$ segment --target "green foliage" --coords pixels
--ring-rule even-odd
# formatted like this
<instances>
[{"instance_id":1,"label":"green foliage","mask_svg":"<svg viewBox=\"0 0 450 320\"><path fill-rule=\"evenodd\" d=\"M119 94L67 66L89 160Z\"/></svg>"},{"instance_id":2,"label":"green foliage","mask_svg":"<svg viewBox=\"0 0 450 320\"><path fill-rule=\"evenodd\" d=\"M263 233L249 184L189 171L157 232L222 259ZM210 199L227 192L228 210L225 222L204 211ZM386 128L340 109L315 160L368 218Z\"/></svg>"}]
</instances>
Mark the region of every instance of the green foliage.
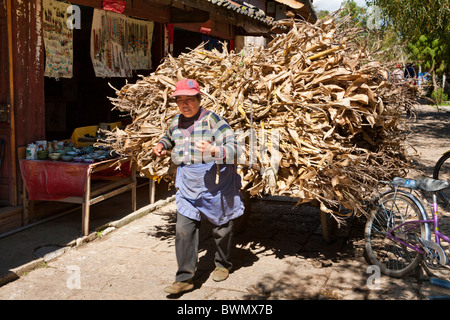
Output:
<instances>
[{"instance_id":1,"label":"green foliage","mask_svg":"<svg viewBox=\"0 0 450 320\"><path fill-rule=\"evenodd\" d=\"M327 10L319 10L317 14L320 20L321 19L322 19L329 15L331 13Z\"/></svg>"},{"instance_id":2,"label":"green foliage","mask_svg":"<svg viewBox=\"0 0 450 320\"><path fill-rule=\"evenodd\" d=\"M444 101L447 101L448 99L448 95L443 92L445 91L441 88L437 88L436 90L432 92L431 97L434 100L437 105L442 105Z\"/></svg>"},{"instance_id":3,"label":"green foliage","mask_svg":"<svg viewBox=\"0 0 450 320\"><path fill-rule=\"evenodd\" d=\"M342 11L341 11L339 16L342 17L346 16L350 16L355 26L366 27L367 23L366 8L362 7L359 7L355 1L353 0L344 0L343 4L342 5Z\"/></svg>"},{"instance_id":4,"label":"green foliage","mask_svg":"<svg viewBox=\"0 0 450 320\"><path fill-rule=\"evenodd\" d=\"M413 57L427 70L433 70L440 74L445 70L448 57L445 57L446 51L446 45L442 43L442 40L438 39L433 39L425 35L421 35L417 41L409 43L408 47Z\"/></svg>"},{"instance_id":5,"label":"green foliage","mask_svg":"<svg viewBox=\"0 0 450 320\"><path fill-rule=\"evenodd\" d=\"M368 4L378 6L381 10L383 15L383 19L392 25L402 39L410 44L408 48L414 57L423 56L430 57L433 61L429 61L430 69L434 63L435 71L441 73L448 67L450 58L450 0L367 0Z\"/></svg>"},{"instance_id":6,"label":"green foliage","mask_svg":"<svg viewBox=\"0 0 450 320\"><path fill-rule=\"evenodd\" d=\"M396 28L403 36L409 39L416 39L422 34L426 34L433 38L447 37L450 30L449 22L450 14L450 0L367 0L372 5L376 5L381 8L384 15Z\"/></svg>"},{"instance_id":7,"label":"green foliage","mask_svg":"<svg viewBox=\"0 0 450 320\"><path fill-rule=\"evenodd\" d=\"M397 33L392 27L392 26L378 16L378 13L365 6L360 7L354 0L343 0L338 19L348 21L340 27L344 28L359 28L363 29L360 33L358 39L354 39L361 44L361 47L373 48L372 53L377 54L377 59L380 61L387 61L398 60L401 55L402 48L399 45L400 41ZM370 1L366 0L366 4Z\"/></svg>"}]
</instances>

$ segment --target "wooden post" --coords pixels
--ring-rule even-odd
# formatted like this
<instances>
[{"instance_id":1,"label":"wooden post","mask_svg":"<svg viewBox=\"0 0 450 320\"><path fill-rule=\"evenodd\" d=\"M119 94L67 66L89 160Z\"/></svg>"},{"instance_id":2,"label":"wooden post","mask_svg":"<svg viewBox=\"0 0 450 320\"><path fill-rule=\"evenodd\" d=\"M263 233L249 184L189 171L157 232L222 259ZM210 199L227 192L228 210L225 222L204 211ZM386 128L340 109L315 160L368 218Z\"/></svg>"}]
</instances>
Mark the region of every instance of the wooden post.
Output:
<instances>
[{"instance_id":1,"label":"wooden post","mask_svg":"<svg viewBox=\"0 0 450 320\"><path fill-rule=\"evenodd\" d=\"M136 163L135 161L131 159L130 161L131 167L132 182L134 186L132 188L132 210L133 212L136 211L136 187L137 183L136 176Z\"/></svg>"},{"instance_id":2,"label":"wooden post","mask_svg":"<svg viewBox=\"0 0 450 320\"><path fill-rule=\"evenodd\" d=\"M22 225L27 225L29 221L29 209L30 201L28 201L28 193L25 185L23 182L23 206L22 221Z\"/></svg>"},{"instance_id":3,"label":"wooden post","mask_svg":"<svg viewBox=\"0 0 450 320\"><path fill-rule=\"evenodd\" d=\"M337 225L337 221L328 213L326 213L322 211L320 211L320 218L323 237L324 241L328 244L332 243L336 239Z\"/></svg>"},{"instance_id":4,"label":"wooden post","mask_svg":"<svg viewBox=\"0 0 450 320\"><path fill-rule=\"evenodd\" d=\"M12 205L16 207L18 203L17 192L17 177L16 154L15 119L15 110L14 81L13 58L13 41L12 18L12 5L11 0L7 0L6 4L7 18L8 42L9 70L10 101L10 142L11 162L11 166L12 174L11 181Z\"/></svg>"},{"instance_id":5,"label":"wooden post","mask_svg":"<svg viewBox=\"0 0 450 320\"><path fill-rule=\"evenodd\" d=\"M89 234L89 224L90 214L91 182L91 168L88 169L88 170L85 188L85 193L82 205L82 232L85 237Z\"/></svg>"},{"instance_id":6,"label":"wooden post","mask_svg":"<svg viewBox=\"0 0 450 320\"><path fill-rule=\"evenodd\" d=\"M149 179L149 192L150 204L153 204L155 201L155 180L153 179Z\"/></svg>"}]
</instances>

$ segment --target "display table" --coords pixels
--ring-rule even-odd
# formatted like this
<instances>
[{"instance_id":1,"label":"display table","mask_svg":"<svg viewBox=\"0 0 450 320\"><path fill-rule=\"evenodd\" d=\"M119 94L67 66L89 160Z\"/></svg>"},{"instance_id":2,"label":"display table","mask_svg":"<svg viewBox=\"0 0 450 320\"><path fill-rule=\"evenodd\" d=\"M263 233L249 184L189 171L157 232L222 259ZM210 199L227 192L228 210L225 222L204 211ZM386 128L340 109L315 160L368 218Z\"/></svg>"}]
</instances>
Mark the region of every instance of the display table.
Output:
<instances>
[{"instance_id":1,"label":"display table","mask_svg":"<svg viewBox=\"0 0 450 320\"><path fill-rule=\"evenodd\" d=\"M120 166L118 166L118 159L112 159L91 164L83 163L55 161L49 160L31 160L19 159L21 172L24 183L24 208L27 217L29 214L29 200L58 201L73 203L77 203L82 205L82 231L83 235L88 235L89 231L89 226L90 206L119 194L132 190L132 210L136 211L136 164L128 159L120 159ZM106 182L93 187L92 180L102 180Z\"/></svg>"}]
</instances>

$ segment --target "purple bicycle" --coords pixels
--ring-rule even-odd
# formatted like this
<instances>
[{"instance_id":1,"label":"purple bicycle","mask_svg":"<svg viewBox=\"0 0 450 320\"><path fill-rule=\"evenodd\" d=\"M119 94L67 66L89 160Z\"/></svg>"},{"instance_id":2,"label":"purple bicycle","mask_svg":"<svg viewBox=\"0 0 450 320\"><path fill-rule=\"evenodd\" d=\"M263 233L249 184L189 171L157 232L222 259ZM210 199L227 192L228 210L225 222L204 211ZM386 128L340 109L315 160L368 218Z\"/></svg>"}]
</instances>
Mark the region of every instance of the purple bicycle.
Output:
<instances>
[{"instance_id":1,"label":"purple bicycle","mask_svg":"<svg viewBox=\"0 0 450 320\"><path fill-rule=\"evenodd\" d=\"M449 259L441 245L441 240L450 242L450 238L439 231L439 223L437 193L450 185L447 181L425 178L414 180L408 180L401 178L395 178L390 182L379 182L390 186L389 190L378 195L365 226L365 248L369 261L380 268L381 273L392 277L401 278L416 269L422 260L430 269L435 269L448 266ZM432 218L428 218L426 207L417 195L417 191L422 191L432 192L432 202L431 206Z\"/></svg>"}]
</instances>

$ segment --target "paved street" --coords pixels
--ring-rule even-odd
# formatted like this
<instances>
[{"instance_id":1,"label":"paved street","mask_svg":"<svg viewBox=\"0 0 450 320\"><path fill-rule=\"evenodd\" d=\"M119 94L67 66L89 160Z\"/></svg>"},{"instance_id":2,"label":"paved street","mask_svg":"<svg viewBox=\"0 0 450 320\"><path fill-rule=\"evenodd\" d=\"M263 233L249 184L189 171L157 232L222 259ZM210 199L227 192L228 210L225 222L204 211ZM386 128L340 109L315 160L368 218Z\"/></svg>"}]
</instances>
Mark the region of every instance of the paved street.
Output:
<instances>
[{"instance_id":1,"label":"paved street","mask_svg":"<svg viewBox=\"0 0 450 320\"><path fill-rule=\"evenodd\" d=\"M143 206L135 215L141 216L134 220L124 214L124 225L114 224L101 235L94 233L89 240L74 238L63 243L52 243L57 249L38 259L29 258L30 271L23 266L14 266L8 275L16 274L17 279L0 287L0 299L56 299L60 300L87 299L214 300L253 300L266 299L273 300L312 299L349 300L382 299L421 300L438 293L429 284L427 275L422 272L404 279L394 279L381 276L378 282L370 282L375 276L363 256L363 231L364 219L352 218L338 230L337 239L329 245L324 242L321 233L319 214L316 208L305 206L293 207L288 203L264 202L254 199L247 230L234 237L236 247L232 253L233 271L225 282L215 283L210 276L213 269L214 244L207 223L202 224L199 261L194 290L177 297L167 296L163 291L164 287L174 281L176 267L174 239L176 205L172 200L158 206ZM427 113L427 121L446 121L446 132L434 137L433 142L437 151L448 148L449 113L436 114L431 107L422 106ZM0 248L13 237L26 241L43 236L49 230L44 224L0 240ZM59 225L63 228L69 218L62 217ZM425 153L422 157L425 164L432 161ZM71 224L79 228L79 220L70 219ZM50 243L40 243L44 246Z\"/></svg>"},{"instance_id":2,"label":"paved street","mask_svg":"<svg viewBox=\"0 0 450 320\"><path fill-rule=\"evenodd\" d=\"M361 221L349 221L348 226L339 230L339 237L332 245L326 245L322 240L317 210L305 206L292 210L289 205L268 205L264 203L254 203L248 231L235 237L236 247L233 253L234 271L226 282L216 283L209 278L213 268L214 244L209 236L207 223L202 230L201 245L195 290L178 297L184 299L224 299L228 300L259 299L417 299L427 298L428 286L414 279L398 280L382 278L379 290L370 290L367 286L367 265L362 256ZM169 299L162 289L175 279L176 263L174 249L174 228L176 208L173 201L165 206L150 213L100 238L70 249L54 260L44 261L40 267L27 273L18 279L0 288L0 299Z\"/></svg>"}]
</instances>

